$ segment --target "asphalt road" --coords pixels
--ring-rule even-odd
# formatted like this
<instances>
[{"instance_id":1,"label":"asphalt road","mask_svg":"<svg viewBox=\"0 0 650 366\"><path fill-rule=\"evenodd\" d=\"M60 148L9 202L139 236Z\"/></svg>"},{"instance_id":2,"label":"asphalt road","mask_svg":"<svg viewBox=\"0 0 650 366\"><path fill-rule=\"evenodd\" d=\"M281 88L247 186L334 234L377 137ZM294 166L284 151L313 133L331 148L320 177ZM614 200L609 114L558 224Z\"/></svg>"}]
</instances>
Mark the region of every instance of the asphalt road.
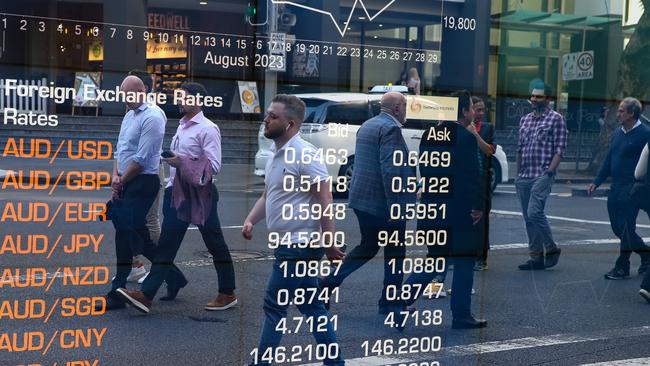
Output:
<instances>
[{"instance_id":1,"label":"asphalt road","mask_svg":"<svg viewBox=\"0 0 650 366\"><path fill-rule=\"evenodd\" d=\"M378 257L348 278L341 288L341 301L331 309L339 318L337 336L348 365L433 365L431 361L439 361L441 365L578 365L621 360L627 365L650 364L650 307L638 295L639 278L636 274L639 258L632 258L633 278L625 281L606 281L602 275L612 267L617 251L617 245L609 228L605 200L571 196L573 186L557 184L547 205L555 238L564 250L557 268L540 272L521 272L515 267L527 259L525 231L513 185L501 185L494 196L490 239L493 246L489 259L489 270L475 274L473 306L476 315L488 319L490 326L481 330L457 331L450 328L449 298L416 302L417 309L443 309L443 324L435 327L408 327L402 334L386 327L375 308L381 287L382 259ZM46 234L49 238L49 249L60 234L62 239L52 253L22 255L6 252L0 256L0 268L11 275L2 277L0 319L0 365L77 365L88 364L115 365L243 365L249 361L249 353L257 345L263 317L262 300L272 261L271 252L266 246L266 231L262 222L255 228L253 241L241 238L240 225L262 190L262 180L248 173L253 167L226 166L219 182L221 188L220 215L226 238L236 260L238 307L222 312L205 312L202 307L218 293L216 275L197 229L189 230L176 260L191 282L174 302L155 302L150 314L145 316L130 308L91 316L67 317L62 304L69 298L102 296L109 285L74 286L63 273L65 267L89 266L114 271L113 229L105 222L69 223L61 215L50 223L2 223L0 235ZM50 195L45 191L16 191L8 188L0 193L0 203L4 209L8 202L46 202L55 210L61 202L105 202L110 190L74 192L59 187ZM361 346L364 341L423 337L442 336L442 350L425 354L365 355ZM17 275L24 281L26 268L42 267L47 274L42 287L14 288L6 282ZM89 247L72 254L63 253L73 234L104 235L96 253ZM359 232L353 212L348 209L346 219L336 225L345 232L350 246L358 244ZM282 345L313 344L311 335L303 333L286 335ZM46 310L41 314L38 301L32 301L34 319L11 319L24 313L26 300L44 300ZM638 233L650 238L650 219L640 214ZM17 300L20 311L11 310ZM293 307L289 316L299 315ZM32 349L20 350L31 343ZM83 359L89 363L72 363ZM100 280L104 273L98 270Z\"/></svg>"}]
</instances>

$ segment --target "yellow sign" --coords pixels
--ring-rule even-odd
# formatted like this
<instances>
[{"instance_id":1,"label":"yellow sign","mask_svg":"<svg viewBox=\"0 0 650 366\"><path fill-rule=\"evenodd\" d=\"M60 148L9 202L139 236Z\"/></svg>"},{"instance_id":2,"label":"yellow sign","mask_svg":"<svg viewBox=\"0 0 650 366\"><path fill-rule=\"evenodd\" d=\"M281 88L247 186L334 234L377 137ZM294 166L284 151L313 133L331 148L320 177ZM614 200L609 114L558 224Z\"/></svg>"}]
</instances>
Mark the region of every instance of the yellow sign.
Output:
<instances>
[{"instance_id":1,"label":"yellow sign","mask_svg":"<svg viewBox=\"0 0 650 366\"><path fill-rule=\"evenodd\" d=\"M91 61L103 61L104 56L103 55L103 46L101 41L94 41L90 43L88 51L88 60Z\"/></svg>"},{"instance_id":2,"label":"yellow sign","mask_svg":"<svg viewBox=\"0 0 650 366\"><path fill-rule=\"evenodd\" d=\"M185 44L170 42L165 43L163 42L158 42L152 39L147 42L147 53L146 58L149 59L183 58L187 58L187 48ZM88 52L88 61L103 61L104 57L104 49L101 41L95 41L90 44Z\"/></svg>"},{"instance_id":3,"label":"yellow sign","mask_svg":"<svg viewBox=\"0 0 650 366\"><path fill-rule=\"evenodd\" d=\"M422 96L407 96L407 119L420 120L449 121L457 121L458 98L448 97Z\"/></svg>"},{"instance_id":4,"label":"yellow sign","mask_svg":"<svg viewBox=\"0 0 650 366\"><path fill-rule=\"evenodd\" d=\"M165 42L158 42L152 39L147 42L147 48L146 59L155 59L178 58L187 58L187 47L185 43Z\"/></svg>"}]
</instances>

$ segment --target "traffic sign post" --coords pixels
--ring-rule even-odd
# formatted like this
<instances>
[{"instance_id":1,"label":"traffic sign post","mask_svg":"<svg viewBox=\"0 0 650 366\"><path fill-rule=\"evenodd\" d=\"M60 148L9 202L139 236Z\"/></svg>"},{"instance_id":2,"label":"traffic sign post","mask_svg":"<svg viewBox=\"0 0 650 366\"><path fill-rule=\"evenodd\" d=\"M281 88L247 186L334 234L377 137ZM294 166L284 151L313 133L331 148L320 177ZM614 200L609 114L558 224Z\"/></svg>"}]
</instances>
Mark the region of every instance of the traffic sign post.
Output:
<instances>
[{"instance_id":1,"label":"traffic sign post","mask_svg":"<svg viewBox=\"0 0 650 366\"><path fill-rule=\"evenodd\" d=\"M578 114L578 141L575 171L578 172L581 152L582 138L583 101L584 97L584 80L589 80L594 78L594 66L595 62L593 50L589 51L585 51L586 31L583 31L582 48L582 52L570 53L563 56L563 63L562 76L564 81L571 81L580 80L581 82L580 102Z\"/></svg>"}]
</instances>

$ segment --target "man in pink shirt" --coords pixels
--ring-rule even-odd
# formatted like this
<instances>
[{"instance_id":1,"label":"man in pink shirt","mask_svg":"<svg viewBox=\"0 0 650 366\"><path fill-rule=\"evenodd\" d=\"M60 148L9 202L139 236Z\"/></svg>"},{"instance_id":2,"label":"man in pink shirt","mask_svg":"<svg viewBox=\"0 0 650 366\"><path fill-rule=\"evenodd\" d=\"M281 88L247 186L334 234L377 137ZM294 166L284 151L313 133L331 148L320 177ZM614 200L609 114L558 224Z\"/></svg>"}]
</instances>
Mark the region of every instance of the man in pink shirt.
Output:
<instances>
[{"instance_id":1,"label":"man in pink shirt","mask_svg":"<svg viewBox=\"0 0 650 366\"><path fill-rule=\"evenodd\" d=\"M172 265L190 222L181 220L182 215L175 204L176 198L171 194L178 191L175 186L182 183L181 178L190 161L208 159L213 176L221 171L221 138L218 126L205 117L200 106L187 104L179 106L184 114L171 144L172 157L166 157L162 160L170 165L170 179L165 189L163 205L163 218L162 229L157 252L152 264L151 272L142 285L141 291L133 291L122 288L117 290L118 295L141 312L148 313L155 295ZM206 246L212 255L219 282L218 297L206 305L205 309L211 311L224 310L237 305L237 299L234 293L235 281L233 262L222 232L217 210L219 195L210 175L206 180L206 184L212 184L212 204L205 223L196 223L204 240ZM180 86L187 96L207 96L207 91L201 84L188 82ZM176 288L168 288L167 299L172 300L185 284ZM189 209L197 209L196 206Z\"/></svg>"}]
</instances>

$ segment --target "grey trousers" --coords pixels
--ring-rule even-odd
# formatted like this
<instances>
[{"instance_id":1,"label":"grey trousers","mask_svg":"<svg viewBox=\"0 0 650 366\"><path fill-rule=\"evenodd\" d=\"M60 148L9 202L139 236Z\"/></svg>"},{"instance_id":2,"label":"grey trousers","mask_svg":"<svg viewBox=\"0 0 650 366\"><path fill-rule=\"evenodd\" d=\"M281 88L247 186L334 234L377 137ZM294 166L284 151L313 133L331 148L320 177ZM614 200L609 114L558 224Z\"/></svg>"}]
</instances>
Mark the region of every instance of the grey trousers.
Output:
<instances>
[{"instance_id":1,"label":"grey trousers","mask_svg":"<svg viewBox=\"0 0 650 366\"><path fill-rule=\"evenodd\" d=\"M518 196L520 200L523 215L529 242L529 252L532 260L544 262L544 249L548 253L556 250L557 246L553 239L551 229L546 216L544 212L546 200L550 193L555 178L546 175L535 178L518 178L515 183Z\"/></svg>"},{"instance_id":2,"label":"grey trousers","mask_svg":"<svg viewBox=\"0 0 650 366\"><path fill-rule=\"evenodd\" d=\"M158 243L160 237L161 231L161 225L159 213L160 207L160 202L161 192L165 183L165 177L162 163L160 164L159 173L160 181L160 185L159 190L153 203L146 216L146 226L149 231L151 240L156 244Z\"/></svg>"}]
</instances>

